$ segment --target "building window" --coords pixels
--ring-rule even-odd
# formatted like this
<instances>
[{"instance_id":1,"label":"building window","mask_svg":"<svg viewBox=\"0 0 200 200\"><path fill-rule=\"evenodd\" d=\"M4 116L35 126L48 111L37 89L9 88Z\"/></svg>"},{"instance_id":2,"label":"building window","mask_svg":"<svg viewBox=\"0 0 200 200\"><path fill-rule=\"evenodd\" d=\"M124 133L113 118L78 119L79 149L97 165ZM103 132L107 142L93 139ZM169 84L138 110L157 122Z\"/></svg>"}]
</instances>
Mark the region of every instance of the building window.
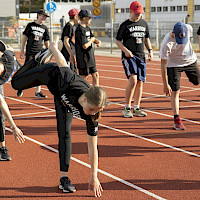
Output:
<instances>
[{"instance_id":1,"label":"building window","mask_svg":"<svg viewBox=\"0 0 200 200\"><path fill-rule=\"evenodd\" d=\"M177 11L182 11L182 6L177 6Z\"/></svg>"},{"instance_id":2,"label":"building window","mask_svg":"<svg viewBox=\"0 0 200 200\"><path fill-rule=\"evenodd\" d=\"M151 7L151 12L155 12L156 11L156 7Z\"/></svg>"},{"instance_id":3,"label":"building window","mask_svg":"<svg viewBox=\"0 0 200 200\"><path fill-rule=\"evenodd\" d=\"M124 13L125 11L125 9L123 7L121 10L121 13Z\"/></svg>"},{"instance_id":4,"label":"building window","mask_svg":"<svg viewBox=\"0 0 200 200\"><path fill-rule=\"evenodd\" d=\"M115 8L115 13L121 13L121 11L118 7L116 10Z\"/></svg>"},{"instance_id":5,"label":"building window","mask_svg":"<svg viewBox=\"0 0 200 200\"><path fill-rule=\"evenodd\" d=\"M175 11L175 9L176 11L175 6L170 6L170 11Z\"/></svg>"},{"instance_id":6,"label":"building window","mask_svg":"<svg viewBox=\"0 0 200 200\"><path fill-rule=\"evenodd\" d=\"M129 8L126 8L126 13L129 13Z\"/></svg>"},{"instance_id":7,"label":"building window","mask_svg":"<svg viewBox=\"0 0 200 200\"><path fill-rule=\"evenodd\" d=\"M163 8L163 12L167 12L168 11L168 7L166 6L164 7Z\"/></svg>"},{"instance_id":8,"label":"building window","mask_svg":"<svg viewBox=\"0 0 200 200\"><path fill-rule=\"evenodd\" d=\"M195 11L200 10L200 5L195 5Z\"/></svg>"},{"instance_id":9,"label":"building window","mask_svg":"<svg viewBox=\"0 0 200 200\"><path fill-rule=\"evenodd\" d=\"M162 11L162 7L157 7L157 12L161 12Z\"/></svg>"},{"instance_id":10,"label":"building window","mask_svg":"<svg viewBox=\"0 0 200 200\"><path fill-rule=\"evenodd\" d=\"M184 8L184 11L187 11L187 6L182 7Z\"/></svg>"}]
</instances>

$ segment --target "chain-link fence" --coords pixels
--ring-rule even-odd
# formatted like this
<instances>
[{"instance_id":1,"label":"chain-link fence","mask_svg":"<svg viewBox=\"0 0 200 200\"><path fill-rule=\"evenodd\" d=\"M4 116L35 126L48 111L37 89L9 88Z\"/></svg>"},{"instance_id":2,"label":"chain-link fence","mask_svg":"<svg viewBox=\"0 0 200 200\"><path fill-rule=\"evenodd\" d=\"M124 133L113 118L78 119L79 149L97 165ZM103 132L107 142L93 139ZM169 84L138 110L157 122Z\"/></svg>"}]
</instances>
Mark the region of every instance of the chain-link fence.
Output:
<instances>
[{"instance_id":1,"label":"chain-link fence","mask_svg":"<svg viewBox=\"0 0 200 200\"><path fill-rule=\"evenodd\" d=\"M20 21L18 24L13 18L9 19L2 19L1 17L0 22L0 39L16 48L16 49L20 49L22 36L24 30L26 26L30 21L31 20ZM174 25L177 22L166 22L157 21L153 22L149 22L148 24L151 37L151 41L152 45L155 50L159 50L160 46L165 35L172 30ZM102 42L102 47L100 48L117 48L116 44L115 43L115 39L119 25L120 24L114 24L113 29L113 39L112 36L112 30L110 27L106 27L106 25L103 27L95 27L91 26L91 28L96 38L100 39ZM199 49L199 45L198 47L199 42L198 38L197 31L200 25L200 23L191 23L191 24L193 28L193 37L192 42L194 50L195 49ZM61 26L53 26L51 29L48 22L46 24L49 29L50 33L52 29L53 35L53 39L57 36L61 37L61 33L62 31L60 27Z\"/></svg>"}]
</instances>

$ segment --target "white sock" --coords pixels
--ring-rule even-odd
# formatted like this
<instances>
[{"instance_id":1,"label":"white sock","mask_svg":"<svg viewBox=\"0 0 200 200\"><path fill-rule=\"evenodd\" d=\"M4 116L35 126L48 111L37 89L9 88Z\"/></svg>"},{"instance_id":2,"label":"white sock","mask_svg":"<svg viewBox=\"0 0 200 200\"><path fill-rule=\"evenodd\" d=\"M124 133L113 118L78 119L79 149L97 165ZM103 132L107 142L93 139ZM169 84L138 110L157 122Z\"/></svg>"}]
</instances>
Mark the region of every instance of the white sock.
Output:
<instances>
[{"instance_id":1,"label":"white sock","mask_svg":"<svg viewBox=\"0 0 200 200\"><path fill-rule=\"evenodd\" d=\"M126 104L125 107L126 108L131 108L131 105L130 104Z\"/></svg>"},{"instance_id":2,"label":"white sock","mask_svg":"<svg viewBox=\"0 0 200 200\"><path fill-rule=\"evenodd\" d=\"M139 105L134 105L134 110L139 109Z\"/></svg>"}]
</instances>

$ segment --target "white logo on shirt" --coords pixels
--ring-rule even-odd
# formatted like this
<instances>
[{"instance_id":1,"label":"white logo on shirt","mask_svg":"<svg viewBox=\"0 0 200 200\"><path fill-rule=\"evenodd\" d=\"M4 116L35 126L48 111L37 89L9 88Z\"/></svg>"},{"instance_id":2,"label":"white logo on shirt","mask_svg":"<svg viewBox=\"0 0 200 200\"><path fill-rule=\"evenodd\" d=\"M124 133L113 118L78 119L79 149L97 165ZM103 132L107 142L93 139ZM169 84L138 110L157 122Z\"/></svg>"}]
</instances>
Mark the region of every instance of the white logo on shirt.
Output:
<instances>
[{"instance_id":1,"label":"white logo on shirt","mask_svg":"<svg viewBox=\"0 0 200 200\"><path fill-rule=\"evenodd\" d=\"M65 94L64 93L61 97L61 99L64 104L65 105L69 106L72 111L72 114L80 118L82 118L80 116L80 112L76 107L69 103L68 96L67 98Z\"/></svg>"}]
</instances>

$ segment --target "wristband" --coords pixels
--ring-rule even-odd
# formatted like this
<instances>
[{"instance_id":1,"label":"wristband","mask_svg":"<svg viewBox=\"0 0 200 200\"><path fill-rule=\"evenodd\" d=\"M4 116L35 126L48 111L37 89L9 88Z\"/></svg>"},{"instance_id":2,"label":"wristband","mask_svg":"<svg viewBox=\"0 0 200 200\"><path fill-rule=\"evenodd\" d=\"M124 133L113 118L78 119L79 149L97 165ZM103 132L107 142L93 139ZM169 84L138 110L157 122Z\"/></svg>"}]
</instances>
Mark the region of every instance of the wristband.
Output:
<instances>
[{"instance_id":1,"label":"wristband","mask_svg":"<svg viewBox=\"0 0 200 200\"><path fill-rule=\"evenodd\" d=\"M149 52L154 49L148 49L148 53Z\"/></svg>"}]
</instances>

